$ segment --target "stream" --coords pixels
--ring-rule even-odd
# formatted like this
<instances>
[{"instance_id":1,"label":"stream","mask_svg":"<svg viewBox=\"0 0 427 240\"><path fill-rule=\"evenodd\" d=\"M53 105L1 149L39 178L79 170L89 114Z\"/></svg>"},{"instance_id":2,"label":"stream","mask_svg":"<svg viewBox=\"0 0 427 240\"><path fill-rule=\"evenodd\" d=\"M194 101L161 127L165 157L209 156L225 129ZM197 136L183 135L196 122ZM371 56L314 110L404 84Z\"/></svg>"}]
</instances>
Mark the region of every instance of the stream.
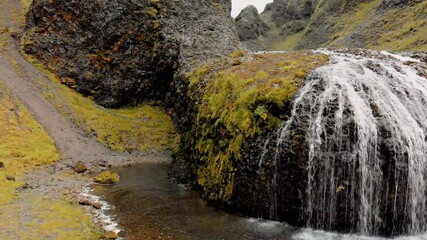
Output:
<instances>
[{"instance_id":1,"label":"stream","mask_svg":"<svg viewBox=\"0 0 427 240\"><path fill-rule=\"evenodd\" d=\"M269 239L292 240L379 240L385 238L358 236L360 235L340 234L291 227L284 223L251 218L246 218L233 215L210 205L196 192L174 183L168 179L168 164L147 163L130 166L120 167L112 169L122 177L119 184L111 186L93 185L94 193L114 207L106 212L118 222L121 231L119 235L129 240L152 239L176 239L215 240L254 239L265 240ZM400 237L399 240L422 240L427 239L427 235L409 237Z\"/></svg>"}]
</instances>

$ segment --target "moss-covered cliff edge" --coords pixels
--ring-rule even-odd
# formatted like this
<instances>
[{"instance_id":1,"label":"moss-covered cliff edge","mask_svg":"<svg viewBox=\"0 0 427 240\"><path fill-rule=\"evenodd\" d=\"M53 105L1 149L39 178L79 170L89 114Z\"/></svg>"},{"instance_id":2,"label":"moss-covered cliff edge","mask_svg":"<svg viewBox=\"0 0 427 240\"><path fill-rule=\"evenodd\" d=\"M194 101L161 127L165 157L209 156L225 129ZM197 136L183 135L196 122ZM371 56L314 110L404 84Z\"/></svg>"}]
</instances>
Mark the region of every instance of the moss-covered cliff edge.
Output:
<instances>
[{"instance_id":1,"label":"moss-covered cliff edge","mask_svg":"<svg viewBox=\"0 0 427 240\"><path fill-rule=\"evenodd\" d=\"M225 204L236 204L236 189L240 188L241 193L251 189L241 190L242 185L246 183L235 181L242 178L241 174L247 174L246 170L251 168L244 156L254 142L274 132L289 113L289 107L305 76L313 70L328 61L328 56L321 54L314 54L310 52L295 52L287 54L278 53L245 55L241 52L237 52L228 58L208 66L202 66L189 76L190 85L188 93L193 104L191 129L183 135L183 144L189 145L189 159L196 181L196 185L201 188L208 199L221 202ZM248 203L238 202L243 205Z\"/></svg>"}]
</instances>

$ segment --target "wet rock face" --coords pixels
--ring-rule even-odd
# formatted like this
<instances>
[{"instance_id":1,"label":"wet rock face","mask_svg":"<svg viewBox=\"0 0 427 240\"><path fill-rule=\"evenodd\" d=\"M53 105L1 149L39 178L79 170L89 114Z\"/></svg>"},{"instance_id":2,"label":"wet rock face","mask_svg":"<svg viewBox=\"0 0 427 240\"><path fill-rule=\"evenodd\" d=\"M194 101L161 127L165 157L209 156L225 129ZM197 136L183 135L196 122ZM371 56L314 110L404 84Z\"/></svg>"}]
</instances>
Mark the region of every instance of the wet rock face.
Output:
<instances>
[{"instance_id":1,"label":"wet rock face","mask_svg":"<svg viewBox=\"0 0 427 240\"><path fill-rule=\"evenodd\" d=\"M193 0L175 1L134 0L114 1L97 0L88 2L80 0L71 1L61 0L52 1L42 0L35 0L27 16L27 25L24 40L24 51L37 59L59 75L63 83L86 95L92 96L100 104L107 107L117 107L127 104L136 104L144 100L163 100L177 71L184 72L191 68L195 62L200 63L209 59L228 54L237 48L238 41L232 21L229 16L230 0L212 1L197 1Z\"/></svg>"},{"instance_id":2,"label":"wet rock face","mask_svg":"<svg viewBox=\"0 0 427 240\"><path fill-rule=\"evenodd\" d=\"M395 236L405 234L415 235L424 232L427 227L426 212L427 204L425 151L420 149L427 149L425 138L427 132L426 111L423 105L427 100L425 77L426 64L422 61L424 54L416 54L416 59L360 49L345 49L329 52L329 63L309 70L297 94L293 98L278 100L284 103L281 107L274 105L267 90L256 81L268 82L268 66L272 66L273 72L287 78L291 72L287 62L273 62L274 56L268 56L269 65L263 61L257 64L263 56L251 55L246 58L230 60L226 65L214 67L216 74L209 74L209 69L201 69L194 75L196 84L195 105L196 116L189 134L184 136L191 144L189 163L198 186L208 199L240 214L287 222L292 225L334 231L367 235ZM236 105L229 102L234 100L248 104L248 111L230 110L226 107ZM249 119L238 118L238 123L247 122L249 131L241 131L240 125L234 123L234 111L239 111L238 116L248 116ZM314 59L300 60L305 55L295 55L288 58L302 61L296 69L301 69ZM242 91L253 97L249 102L234 97L236 88L243 97ZM245 79L251 71L259 72L260 65L265 73L253 79ZM249 90L238 82L251 83ZM258 89L263 89L263 94L253 94ZM224 89L218 90L219 85L226 82ZM282 83L280 89L284 89L291 86ZM254 135L243 135L253 130ZM220 96L225 88L228 94ZM243 74L233 79L235 73ZM275 95L284 97L286 92Z\"/></svg>"}]
</instances>

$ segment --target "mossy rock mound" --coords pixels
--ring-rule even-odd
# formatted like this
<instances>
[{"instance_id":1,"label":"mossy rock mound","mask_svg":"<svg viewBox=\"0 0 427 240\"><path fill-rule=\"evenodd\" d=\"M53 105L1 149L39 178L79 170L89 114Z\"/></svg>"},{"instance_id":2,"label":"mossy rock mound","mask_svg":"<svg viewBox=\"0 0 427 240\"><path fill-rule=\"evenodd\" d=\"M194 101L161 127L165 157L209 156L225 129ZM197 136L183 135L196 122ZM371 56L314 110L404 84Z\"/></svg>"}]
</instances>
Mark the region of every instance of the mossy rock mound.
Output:
<instances>
[{"instance_id":1,"label":"mossy rock mound","mask_svg":"<svg viewBox=\"0 0 427 240\"><path fill-rule=\"evenodd\" d=\"M289 116L291 104L298 90L304 83L304 79L311 71L328 62L328 56L307 51L297 51L299 52L283 53L248 54L242 52L236 52L228 58L213 64L202 66L189 75L189 83L188 94L191 104L188 115L192 116L192 124L188 131L182 134L181 143L182 150L187 156L184 164L180 159L176 159L174 168L184 165L189 166L195 184L209 200L226 207L238 209L240 213L258 204L247 197L256 189L251 178L253 158L260 154L253 152L259 140L275 132L284 120Z\"/></svg>"},{"instance_id":2,"label":"mossy rock mound","mask_svg":"<svg viewBox=\"0 0 427 240\"><path fill-rule=\"evenodd\" d=\"M95 182L101 184L116 184L120 181L120 177L117 173L110 171L104 171L100 173L94 178L94 180Z\"/></svg>"}]
</instances>

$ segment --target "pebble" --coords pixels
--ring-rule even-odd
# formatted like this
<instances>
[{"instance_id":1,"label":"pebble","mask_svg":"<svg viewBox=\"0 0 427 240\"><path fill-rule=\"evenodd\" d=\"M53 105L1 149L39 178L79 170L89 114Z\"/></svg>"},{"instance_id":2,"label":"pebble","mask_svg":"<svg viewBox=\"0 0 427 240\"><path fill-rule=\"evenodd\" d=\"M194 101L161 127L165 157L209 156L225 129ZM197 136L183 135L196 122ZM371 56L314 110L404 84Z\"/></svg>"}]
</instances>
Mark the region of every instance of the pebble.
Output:
<instances>
[{"instance_id":1,"label":"pebble","mask_svg":"<svg viewBox=\"0 0 427 240\"><path fill-rule=\"evenodd\" d=\"M101 236L101 239L116 239L118 238L118 234L114 232L107 232Z\"/></svg>"},{"instance_id":2,"label":"pebble","mask_svg":"<svg viewBox=\"0 0 427 240\"><path fill-rule=\"evenodd\" d=\"M74 170L78 173L82 173L86 171L87 169L86 165L84 163L80 162L79 162L74 166Z\"/></svg>"},{"instance_id":3,"label":"pebble","mask_svg":"<svg viewBox=\"0 0 427 240\"><path fill-rule=\"evenodd\" d=\"M15 177L13 176L11 176L7 175L6 178L8 181L16 181Z\"/></svg>"}]
</instances>

